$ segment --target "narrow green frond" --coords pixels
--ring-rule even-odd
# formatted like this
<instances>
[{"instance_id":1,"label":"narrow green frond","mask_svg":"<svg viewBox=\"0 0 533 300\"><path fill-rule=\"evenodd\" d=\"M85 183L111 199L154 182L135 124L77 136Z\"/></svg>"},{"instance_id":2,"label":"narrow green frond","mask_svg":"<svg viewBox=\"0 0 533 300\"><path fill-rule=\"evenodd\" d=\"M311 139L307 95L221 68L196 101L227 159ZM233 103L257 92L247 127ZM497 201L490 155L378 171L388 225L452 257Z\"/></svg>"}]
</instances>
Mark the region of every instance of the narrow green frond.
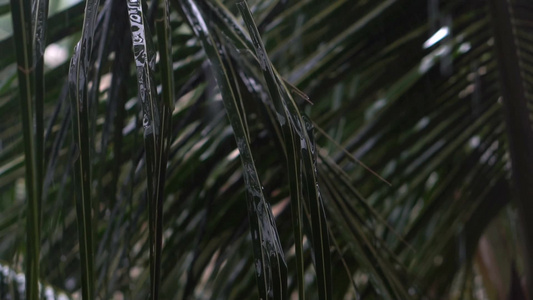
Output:
<instances>
[{"instance_id":1,"label":"narrow green frond","mask_svg":"<svg viewBox=\"0 0 533 300\"><path fill-rule=\"evenodd\" d=\"M531 27L528 23L533 15L533 8L527 6L529 2L518 0L511 1L495 0L490 0L494 22L495 45L500 75L500 79L510 147L513 177L518 196L517 202L522 218L526 249L533 247L533 225L530 215L533 211L532 198L533 200L533 187L531 183L533 179L533 124L532 119L533 87L530 76L533 69L533 62L527 60L531 52L532 40L525 35L531 32ZM533 294L533 256L527 255L528 292Z\"/></svg>"},{"instance_id":2,"label":"narrow green frond","mask_svg":"<svg viewBox=\"0 0 533 300\"><path fill-rule=\"evenodd\" d=\"M164 59L166 73L162 77L165 82L163 86L165 99L162 106L157 94L155 82L155 69L156 51L153 45L150 30L146 23L146 16L143 11L142 2L134 1L128 1L128 10L133 48L134 59L137 70L138 98L143 114L142 121L144 132L144 137L147 179L147 196L149 215L150 278L150 299L159 299L160 289L162 239L163 223L162 216L164 193L164 184L166 169L166 155L169 145L171 108L169 104L173 96L170 85L172 78L166 78L171 72L172 68L168 53L168 46L165 41L168 37L168 28L162 30L167 34L158 37L164 47L161 53ZM164 24L161 26L168 27L168 12L162 16Z\"/></svg>"},{"instance_id":3,"label":"narrow green frond","mask_svg":"<svg viewBox=\"0 0 533 300\"><path fill-rule=\"evenodd\" d=\"M95 295L94 274L94 246L93 223L93 208L91 194L91 183L92 179L91 170L90 135L89 122L90 116L88 100L88 83L89 71L93 62L92 57L97 18L98 14L99 0L86 1L82 33L80 41L76 45L73 56L71 60L68 78L69 82L69 92L71 104L72 127L74 146L74 169L75 197L77 214L81 268L82 299L93 299Z\"/></svg>"},{"instance_id":4,"label":"narrow green frond","mask_svg":"<svg viewBox=\"0 0 533 300\"><path fill-rule=\"evenodd\" d=\"M39 290L38 286L39 276L40 248L40 207L41 203L43 158L42 149L42 104L42 92L40 88L36 88L35 84L36 76L42 81L42 69L38 68L40 72L36 75L36 70L32 32L32 9L29 2L13 0L11 4L17 61L18 83L19 89L18 98L21 106L22 122L24 141L25 180L27 204L26 247L26 299L35 300L39 298Z\"/></svg>"},{"instance_id":5,"label":"narrow green frond","mask_svg":"<svg viewBox=\"0 0 533 300\"><path fill-rule=\"evenodd\" d=\"M287 267L275 223L270 206L266 201L261 183L259 179L250 147L250 143L243 119L238 109L240 101L239 94L235 91L236 87L233 83L231 72L227 72L230 62L227 56L227 52L221 43L217 34L210 31L203 16L195 2L191 0L179 1L184 14L190 23L196 34L200 39L212 66L222 97L226 111L233 129L243 168L243 175L246 188L247 204L254 252L256 275L260 298L266 299L287 299Z\"/></svg>"}]
</instances>

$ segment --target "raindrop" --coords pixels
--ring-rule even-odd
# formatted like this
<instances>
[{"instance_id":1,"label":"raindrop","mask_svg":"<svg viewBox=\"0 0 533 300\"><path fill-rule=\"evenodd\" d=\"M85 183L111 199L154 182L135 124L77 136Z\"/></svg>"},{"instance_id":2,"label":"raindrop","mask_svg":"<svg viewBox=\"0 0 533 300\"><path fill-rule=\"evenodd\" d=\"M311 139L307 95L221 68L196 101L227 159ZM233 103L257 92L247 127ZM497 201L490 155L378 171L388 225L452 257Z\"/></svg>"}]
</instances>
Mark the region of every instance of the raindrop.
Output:
<instances>
[{"instance_id":1,"label":"raindrop","mask_svg":"<svg viewBox=\"0 0 533 300\"><path fill-rule=\"evenodd\" d=\"M144 113L143 120L143 126L144 128L149 127L150 124L148 116L145 114Z\"/></svg>"},{"instance_id":2,"label":"raindrop","mask_svg":"<svg viewBox=\"0 0 533 300\"><path fill-rule=\"evenodd\" d=\"M307 150L307 144L305 140L306 139L300 139L301 145L301 149Z\"/></svg>"}]
</instances>

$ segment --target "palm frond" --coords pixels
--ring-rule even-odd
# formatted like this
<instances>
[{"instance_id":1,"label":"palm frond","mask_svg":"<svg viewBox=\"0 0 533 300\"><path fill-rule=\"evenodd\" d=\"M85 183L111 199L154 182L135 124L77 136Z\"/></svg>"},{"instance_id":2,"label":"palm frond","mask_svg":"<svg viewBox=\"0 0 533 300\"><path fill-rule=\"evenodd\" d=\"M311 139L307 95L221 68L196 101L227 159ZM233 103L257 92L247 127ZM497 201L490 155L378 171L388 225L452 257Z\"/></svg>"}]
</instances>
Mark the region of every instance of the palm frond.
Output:
<instances>
[{"instance_id":1,"label":"palm frond","mask_svg":"<svg viewBox=\"0 0 533 300\"><path fill-rule=\"evenodd\" d=\"M505 297L508 291L520 296L520 280L530 279L530 227L524 215L523 239L517 233L518 215L529 213L531 167L531 67L530 4L520 0L461 1L391 0L365 1L236 1L218 0L130 1L107 0L71 4L36 0L33 7L0 1L0 25L11 16L14 26L0 32L0 148L0 258L17 274L27 267L27 298L35 297L40 283L73 297L112 299L190 299L306 298L335 299L474 299L476 291L485 291L490 300ZM494 233L494 224L507 224L505 233ZM13 298L21 293L11 289L0 292Z\"/></svg>"}]
</instances>

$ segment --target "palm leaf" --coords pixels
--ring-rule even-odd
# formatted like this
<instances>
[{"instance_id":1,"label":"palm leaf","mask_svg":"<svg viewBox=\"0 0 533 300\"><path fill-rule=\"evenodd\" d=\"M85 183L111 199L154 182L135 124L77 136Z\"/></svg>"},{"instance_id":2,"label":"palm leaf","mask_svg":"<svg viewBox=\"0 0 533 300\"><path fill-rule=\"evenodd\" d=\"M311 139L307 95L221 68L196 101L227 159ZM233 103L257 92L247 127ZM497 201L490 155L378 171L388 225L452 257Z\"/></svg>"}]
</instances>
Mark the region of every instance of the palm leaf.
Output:
<instances>
[{"instance_id":1,"label":"palm leaf","mask_svg":"<svg viewBox=\"0 0 533 300\"><path fill-rule=\"evenodd\" d=\"M533 188L530 183L533 176L533 125L531 121L531 83L529 73L532 63L529 56L532 42L527 33L530 27L526 20L533 15L533 10L525 1L514 1L510 2L498 1L491 1L491 6L494 19L494 27L496 50L500 72L502 95L504 100L507 129L508 133L514 183L518 196L517 200L524 224L526 250L533 246L533 232L528 215L533 209L530 203L533 196ZM533 275L533 264L530 257L527 264L529 293L532 293Z\"/></svg>"},{"instance_id":2,"label":"palm leaf","mask_svg":"<svg viewBox=\"0 0 533 300\"><path fill-rule=\"evenodd\" d=\"M260 296L264 299L284 299L286 295L286 266L278 235L270 208L263 195L262 188L254 165L254 161L249 144L247 130L243 122L242 117L238 110L238 100L231 83L231 78L225 68L230 67L218 53L224 53L224 48L215 48L218 43L217 38L211 34L198 8L193 1L181 2L183 11L197 34L202 40L205 49L214 69L216 79L221 91L223 100L233 128L244 170L243 176L247 189L247 204L256 261L256 274Z\"/></svg>"},{"instance_id":3,"label":"palm leaf","mask_svg":"<svg viewBox=\"0 0 533 300\"><path fill-rule=\"evenodd\" d=\"M490 300L505 297L511 285L527 278L529 255L519 247L524 241L517 234L518 214L527 213L529 159L531 88L530 5L522 1L317 1L250 0L245 3L223 0L142 1L142 18L131 12L146 33L142 44L133 46L130 15L125 1L107 0L100 3L51 3L46 17L46 0L24 8L24 26L0 26L0 47L5 53L0 59L0 255L17 274L28 267L27 293L33 295L40 282L86 298L91 287L95 298L228 299L308 297L343 299L475 298L474 293L482 289ZM0 24L21 21L15 7L0 0ZM82 186L86 192L85 210L92 223L78 222L75 202ZM31 181L41 195L41 211L31 216ZM38 248L39 272L28 264ZM0 292L12 299L21 293L12 288ZM136 59L141 51L148 55L135 72ZM32 246L21 238L39 232ZM145 113L150 121L152 132L142 127ZM81 249L91 252L95 259L90 263ZM24 109L21 91L31 98ZM19 228L20 221L40 225ZM81 36L80 48L71 50ZM74 66L68 77L70 56ZM68 105L69 88L74 101ZM83 280L83 273L95 280ZM15 63L24 56L28 62Z\"/></svg>"},{"instance_id":4,"label":"palm leaf","mask_svg":"<svg viewBox=\"0 0 533 300\"><path fill-rule=\"evenodd\" d=\"M19 93L23 122L25 166L26 170L26 190L28 201L27 216L27 245L26 280L29 284L26 293L26 299L38 299L38 290L40 250L40 212L42 189L43 157L43 120L43 115L42 54L42 43L44 43L44 33L46 26L46 4L39 5L34 9L36 17L31 18L32 10L28 2L12 1L11 5L13 10L13 25L16 34L17 64L19 82ZM32 35L36 36L34 40L30 39ZM32 23L36 24L34 31Z\"/></svg>"},{"instance_id":5,"label":"palm leaf","mask_svg":"<svg viewBox=\"0 0 533 300\"><path fill-rule=\"evenodd\" d=\"M89 127L89 113L87 80L90 66L92 62L91 57L92 50L94 46L93 42L99 1L87 1L85 8L85 15L81 38L76 46L74 55L71 60L69 74L69 91L71 102L71 111L73 130L74 149L75 153L74 174L76 185L76 204L78 224L78 231L80 244L81 270L82 294L84 299L92 299L95 293L94 280L94 270L93 211L91 192L91 179Z\"/></svg>"}]
</instances>

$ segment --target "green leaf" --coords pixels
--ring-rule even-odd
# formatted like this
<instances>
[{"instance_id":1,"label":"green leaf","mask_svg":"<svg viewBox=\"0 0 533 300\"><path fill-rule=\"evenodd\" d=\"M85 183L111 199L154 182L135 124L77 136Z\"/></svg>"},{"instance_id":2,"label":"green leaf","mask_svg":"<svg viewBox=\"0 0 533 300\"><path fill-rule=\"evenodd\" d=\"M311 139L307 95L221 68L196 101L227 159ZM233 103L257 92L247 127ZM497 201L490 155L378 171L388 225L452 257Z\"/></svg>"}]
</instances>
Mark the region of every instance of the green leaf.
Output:
<instances>
[{"instance_id":1,"label":"green leaf","mask_svg":"<svg viewBox=\"0 0 533 300\"><path fill-rule=\"evenodd\" d=\"M43 152L43 122L42 57L36 56L34 52L42 54L40 44L45 42L40 32L44 32L46 23L40 16L47 13L39 4L34 12L37 16L33 23L39 23L43 26L37 27L41 30L38 34L32 29L31 8L28 1L12 1L11 2L12 12L12 20L14 29L19 85L19 100L21 108L24 142L24 149L26 174L25 181L27 201L27 213L26 238L27 243L26 268L26 280L27 284L26 299L39 299L38 283L39 279L40 247L40 211L42 192ZM30 37L34 34L38 37L34 40Z\"/></svg>"},{"instance_id":2,"label":"green leaf","mask_svg":"<svg viewBox=\"0 0 533 300\"><path fill-rule=\"evenodd\" d=\"M533 210L531 203L533 196L533 186L531 182L533 175L533 124L531 117L532 105L533 101L531 96L532 84L526 73L531 71L532 63L528 57L533 44L530 38L526 37L526 32L531 29L521 24L533 16L533 9L530 7L523 9L522 5L528 5L523 1L506 1L492 0L491 5L494 22L495 41L502 93L509 139L514 183L517 190L518 197L517 201L523 223L526 248L533 247L533 232L531 219L529 215ZM533 293L533 260L529 254L527 266L529 294Z\"/></svg>"},{"instance_id":3,"label":"green leaf","mask_svg":"<svg viewBox=\"0 0 533 300\"><path fill-rule=\"evenodd\" d=\"M310 208L311 216L314 254L319 294L319 299L331 299L331 272L329 240L323 205L316 177L316 158L312 129L307 127L312 126L309 121L305 122L283 82L277 77L267 56L265 48L262 42L246 2L240 2L238 5L252 39L259 62L269 88L270 94L278 111L278 119L284 131L284 139L286 140L288 152L293 151L294 156L289 154L287 158L289 171L296 184L291 184L291 198L293 202L292 209L297 210L291 215L299 221L301 214L300 192L308 197L308 204ZM300 243L301 234L298 232L302 226L293 221L296 244ZM303 186L306 190L300 191L299 181L303 174ZM303 171L297 166L291 166L291 162L298 164L298 160L303 166ZM299 266L299 276L303 277L303 273ZM300 286L303 286L303 279L300 279ZM303 293L302 288L299 293Z\"/></svg>"},{"instance_id":4,"label":"green leaf","mask_svg":"<svg viewBox=\"0 0 533 300\"><path fill-rule=\"evenodd\" d=\"M142 2L131 0L127 2L135 63L137 70L138 100L142 109L142 123L144 130L144 137L147 179L147 198L149 210L149 237L150 259L150 299L159 299L161 264L162 234L162 215L166 166L165 143L168 136L170 110L167 99L166 106L161 114L154 78L156 54L149 28L146 24L146 18L143 12ZM169 88L165 86L167 94Z\"/></svg>"},{"instance_id":5,"label":"green leaf","mask_svg":"<svg viewBox=\"0 0 533 300\"><path fill-rule=\"evenodd\" d=\"M256 275L260 298L266 299L285 299L287 295L287 268L275 223L270 206L266 201L261 183L258 176L250 146L249 136L242 116L238 110L240 100L234 84L234 74L229 71L231 67L225 49L221 44L217 33L213 34L208 28L205 20L195 2L191 0L180 1L181 7L196 34L200 39L212 66L237 143L243 167L243 175L246 188L247 205L254 251Z\"/></svg>"},{"instance_id":6,"label":"green leaf","mask_svg":"<svg viewBox=\"0 0 533 300\"><path fill-rule=\"evenodd\" d=\"M77 44L71 60L68 79L71 104L72 127L74 146L74 168L75 196L77 215L80 251L82 294L83 299L93 299L95 295L94 275L93 208L91 196L91 171L90 134L88 121L90 118L88 100L88 78L92 63L91 56L94 45L94 38L99 4L98 0L86 1L85 14L81 38Z\"/></svg>"}]
</instances>

